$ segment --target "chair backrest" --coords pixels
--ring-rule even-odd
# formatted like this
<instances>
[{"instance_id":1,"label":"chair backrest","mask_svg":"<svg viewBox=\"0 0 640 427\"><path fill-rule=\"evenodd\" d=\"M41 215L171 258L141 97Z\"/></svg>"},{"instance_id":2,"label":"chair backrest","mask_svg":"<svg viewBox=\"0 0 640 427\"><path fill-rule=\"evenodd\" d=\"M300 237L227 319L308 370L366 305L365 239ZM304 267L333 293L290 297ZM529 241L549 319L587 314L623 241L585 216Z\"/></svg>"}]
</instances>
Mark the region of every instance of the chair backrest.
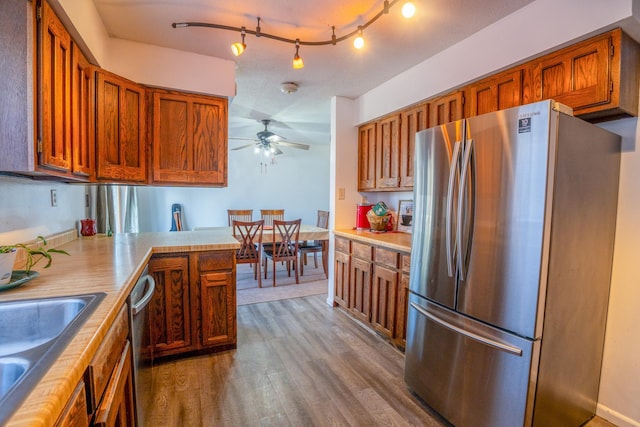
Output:
<instances>
[{"instance_id":1,"label":"chair backrest","mask_svg":"<svg viewBox=\"0 0 640 427\"><path fill-rule=\"evenodd\" d=\"M274 220L284 220L284 209L270 209L272 210L265 209L261 209L261 217L264 221L264 226L272 226Z\"/></svg>"},{"instance_id":2,"label":"chair backrest","mask_svg":"<svg viewBox=\"0 0 640 427\"><path fill-rule=\"evenodd\" d=\"M316 224L318 227L327 229L328 228L329 218L329 211L318 210L317 213L317 224Z\"/></svg>"},{"instance_id":3,"label":"chair backrest","mask_svg":"<svg viewBox=\"0 0 640 427\"><path fill-rule=\"evenodd\" d=\"M236 262L240 263L261 262L261 255L260 253L263 234L263 220L254 221L248 222L233 220L232 224L233 230L233 236L240 241L241 245L236 254Z\"/></svg>"},{"instance_id":4,"label":"chair backrest","mask_svg":"<svg viewBox=\"0 0 640 427\"><path fill-rule=\"evenodd\" d=\"M244 209L238 210L232 209L228 209L228 226L232 226L234 220L246 222L252 222L252 215L253 209Z\"/></svg>"},{"instance_id":5,"label":"chair backrest","mask_svg":"<svg viewBox=\"0 0 640 427\"><path fill-rule=\"evenodd\" d=\"M283 221L275 219L273 222L273 243L274 247L273 252L273 256L275 260L293 259L297 259L298 245L298 241L301 222L301 219L299 219L288 221ZM280 242L277 242L277 236L279 236Z\"/></svg>"}]
</instances>

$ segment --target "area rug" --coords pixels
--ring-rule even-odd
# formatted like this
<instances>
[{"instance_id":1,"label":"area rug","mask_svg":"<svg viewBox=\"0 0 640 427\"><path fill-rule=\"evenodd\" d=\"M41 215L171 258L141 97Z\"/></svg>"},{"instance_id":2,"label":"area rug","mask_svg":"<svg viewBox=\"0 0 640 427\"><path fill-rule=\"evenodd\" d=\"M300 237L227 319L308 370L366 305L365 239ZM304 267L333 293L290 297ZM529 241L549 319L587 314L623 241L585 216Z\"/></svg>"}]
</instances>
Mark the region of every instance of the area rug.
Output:
<instances>
[{"instance_id":1,"label":"area rug","mask_svg":"<svg viewBox=\"0 0 640 427\"><path fill-rule=\"evenodd\" d=\"M300 284L295 284L295 273L291 271L291 277L288 277L286 269L284 265L278 264L276 270L276 287L273 287L272 264L269 267L267 279L262 278L262 288L258 288L258 281L254 280L253 269L247 264L241 264L237 266L236 287L236 295L237 305L243 305L322 294L327 294L327 290L328 282L321 265L317 268L314 267L313 258L310 256L308 264L304 269L304 275L300 276Z\"/></svg>"}]
</instances>

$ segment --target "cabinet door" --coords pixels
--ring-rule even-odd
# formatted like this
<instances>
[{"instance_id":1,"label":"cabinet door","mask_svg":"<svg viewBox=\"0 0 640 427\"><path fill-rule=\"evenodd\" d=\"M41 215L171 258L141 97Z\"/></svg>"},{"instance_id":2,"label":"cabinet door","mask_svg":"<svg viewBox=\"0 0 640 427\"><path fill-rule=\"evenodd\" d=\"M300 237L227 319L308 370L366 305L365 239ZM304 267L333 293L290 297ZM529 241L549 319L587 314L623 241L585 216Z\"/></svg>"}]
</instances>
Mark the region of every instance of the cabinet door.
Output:
<instances>
[{"instance_id":1,"label":"cabinet door","mask_svg":"<svg viewBox=\"0 0 640 427\"><path fill-rule=\"evenodd\" d=\"M97 427L133 427L136 425L135 421L134 402L133 398L134 392L132 378L132 358L130 341L126 341L125 347L122 352L120 359L113 372L108 386L104 396L96 413L93 425Z\"/></svg>"},{"instance_id":2,"label":"cabinet door","mask_svg":"<svg viewBox=\"0 0 640 427\"><path fill-rule=\"evenodd\" d=\"M470 100L469 117L496 111L521 105L522 83L522 69L505 73L483 80L472 85L467 92Z\"/></svg>"},{"instance_id":3,"label":"cabinet door","mask_svg":"<svg viewBox=\"0 0 640 427\"><path fill-rule=\"evenodd\" d=\"M443 124L463 118L463 93L459 91L433 100L429 102L429 108L428 127L431 127Z\"/></svg>"},{"instance_id":4,"label":"cabinet door","mask_svg":"<svg viewBox=\"0 0 640 427\"><path fill-rule=\"evenodd\" d=\"M71 79L72 69L71 65L72 51L71 37L46 1L43 1L42 25L41 30L41 89L42 93L41 106L41 139L38 145L38 162L40 166L59 172L67 172L71 170Z\"/></svg>"},{"instance_id":5,"label":"cabinet door","mask_svg":"<svg viewBox=\"0 0 640 427\"><path fill-rule=\"evenodd\" d=\"M152 336L151 335L154 356L161 356L180 353L191 348L193 342L192 338L189 278L189 259L187 255L155 256L149 261L149 273L153 275L156 283L156 291L149 307Z\"/></svg>"},{"instance_id":6,"label":"cabinet door","mask_svg":"<svg viewBox=\"0 0 640 427\"><path fill-rule=\"evenodd\" d=\"M396 114L380 120L377 125L376 136L376 179L375 183L377 189L395 189L399 187L400 183L400 115Z\"/></svg>"},{"instance_id":7,"label":"cabinet door","mask_svg":"<svg viewBox=\"0 0 640 427\"><path fill-rule=\"evenodd\" d=\"M375 189L376 165L376 123L370 123L359 128L358 147L358 191L363 191Z\"/></svg>"},{"instance_id":8,"label":"cabinet door","mask_svg":"<svg viewBox=\"0 0 640 427\"><path fill-rule=\"evenodd\" d=\"M602 104L607 104L610 100L611 79L610 72L610 61L612 48L609 35L605 34L573 47L564 49L553 55L547 55L536 63L534 74L534 100L554 99L573 108L575 113L579 113L581 109L587 109Z\"/></svg>"},{"instance_id":9,"label":"cabinet door","mask_svg":"<svg viewBox=\"0 0 640 427\"><path fill-rule=\"evenodd\" d=\"M414 184L414 160L415 138L416 132L426 129L428 121L428 109L426 103L404 111L401 114L400 149L400 187L407 188L412 188Z\"/></svg>"},{"instance_id":10,"label":"cabinet door","mask_svg":"<svg viewBox=\"0 0 640 427\"><path fill-rule=\"evenodd\" d=\"M373 270L372 291L372 299L371 322L376 330L380 332L388 338L392 338L395 331L397 300L398 278L398 271L375 265Z\"/></svg>"},{"instance_id":11,"label":"cabinet door","mask_svg":"<svg viewBox=\"0 0 640 427\"><path fill-rule=\"evenodd\" d=\"M153 157L153 167L152 176L155 183L227 186L227 100L223 98L199 96L155 90L152 97L153 107L150 121L153 127L152 147Z\"/></svg>"},{"instance_id":12,"label":"cabinet door","mask_svg":"<svg viewBox=\"0 0 640 427\"><path fill-rule=\"evenodd\" d=\"M334 288L335 293L334 298L335 303L345 308L352 308L349 304L350 300L349 287L350 257L349 253L345 253L336 251L334 259L335 263L334 276L335 281Z\"/></svg>"},{"instance_id":13,"label":"cabinet door","mask_svg":"<svg viewBox=\"0 0 640 427\"><path fill-rule=\"evenodd\" d=\"M351 257L350 272L349 306L353 315L357 318L366 323L370 321L371 307L371 271L372 263L358 258Z\"/></svg>"},{"instance_id":14,"label":"cabinet door","mask_svg":"<svg viewBox=\"0 0 640 427\"><path fill-rule=\"evenodd\" d=\"M226 344L234 344L236 341L236 325L235 310L236 306L235 295L235 284L233 280L233 276L231 272L217 272L202 274L200 278L201 336L201 345L205 347Z\"/></svg>"},{"instance_id":15,"label":"cabinet door","mask_svg":"<svg viewBox=\"0 0 640 427\"><path fill-rule=\"evenodd\" d=\"M105 181L134 182L146 182L146 166L145 95L144 88L119 76L101 70L97 72L96 114L97 160L97 179Z\"/></svg>"},{"instance_id":16,"label":"cabinet door","mask_svg":"<svg viewBox=\"0 0 640 427\"><path fill-rule=\"evenodd\" d=\"M66 405L62 413L54 425L57 427L89 427L88 410L85 389L85 383L81 380Z\"/></svg>"},{"instance_id":17,"label":"cabinet door","mask_svg":"<svg viewBox=\"0 0 640 427\"><path fill-rule=\"evenodd\" d=\"M408 308L409 273L402 273L400 277L400 283L398 287L398 292L396 316L396 326L393 338L394 343L400 348L404 349L406 345L406 331Z\"/></svg>"},{"instance_id":18,"label":"cabinet door","mask_svg":"<svg viewBox=\"0 0 640 427\"><path fill-rule=\"evenodd\" d=\"M92 180L95 174L95 154L94 101L95 89L93 67L82 53L76 44L73 43L71 85L72 89L71 108L71 131L72 173Z\"/></svg>"}]
</instances>

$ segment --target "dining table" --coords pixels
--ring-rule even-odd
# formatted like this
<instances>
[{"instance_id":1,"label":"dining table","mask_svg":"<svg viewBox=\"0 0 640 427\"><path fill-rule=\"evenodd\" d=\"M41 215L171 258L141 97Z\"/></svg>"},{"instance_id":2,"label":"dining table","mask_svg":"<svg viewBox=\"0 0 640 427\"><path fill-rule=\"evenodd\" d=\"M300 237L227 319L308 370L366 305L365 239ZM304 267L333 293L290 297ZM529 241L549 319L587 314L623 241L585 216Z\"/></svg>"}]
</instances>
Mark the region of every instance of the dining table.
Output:
<instances>
[{"instance_id":1,"label":"dining table","mask_svg":"<svg viewBox=\"0 0 640 427\"><path fill-rule=\"evenodd\" d=\"M329 230L318 226L306 224L301 224L299 234L299 241L320 241L322 246L322 261L324 273L328 278L328 252ZM232 227L228 226L219 226L215 227L198 227L194 228L194 231L207 231L219 233L227 235L233 235ZM274 235L272 226L265 226L263 229L263 236L262 241L265 243L273 242ZM280 241L280 236L276 233L275 238L276 242Z\"/></svg>"}]
</instances>

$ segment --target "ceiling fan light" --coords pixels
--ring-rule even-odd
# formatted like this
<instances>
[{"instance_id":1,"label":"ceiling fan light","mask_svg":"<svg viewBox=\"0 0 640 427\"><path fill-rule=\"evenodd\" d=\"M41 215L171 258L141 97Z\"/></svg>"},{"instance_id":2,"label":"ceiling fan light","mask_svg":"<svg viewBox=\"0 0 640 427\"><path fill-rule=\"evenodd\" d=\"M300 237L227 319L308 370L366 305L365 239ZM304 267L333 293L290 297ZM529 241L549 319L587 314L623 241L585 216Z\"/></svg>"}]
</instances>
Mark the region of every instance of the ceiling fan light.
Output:
<instances>
[{"instance_id":1,"label":"ceiling fan light","mask_svg":"<svg viewBox=\"0 0 640 427\"><path fill-rule=\"evenodd\" d=\"M416 9L415 5L410 1L406 1L408 2L405 2L401 10L402 10L402 15L403 17L408 19L414 16Z\"/></svg>"}]
</instances>

